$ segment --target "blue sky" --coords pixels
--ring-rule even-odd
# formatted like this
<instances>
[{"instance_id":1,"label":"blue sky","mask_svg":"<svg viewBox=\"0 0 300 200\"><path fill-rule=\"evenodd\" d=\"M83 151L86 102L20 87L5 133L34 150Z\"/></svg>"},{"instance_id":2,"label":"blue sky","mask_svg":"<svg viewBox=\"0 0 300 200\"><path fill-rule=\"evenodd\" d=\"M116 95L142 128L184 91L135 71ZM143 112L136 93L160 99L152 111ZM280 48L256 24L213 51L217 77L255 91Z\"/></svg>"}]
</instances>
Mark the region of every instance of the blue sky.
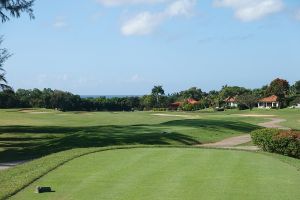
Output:
<instances>
[{"instance_id":1,"label":"blue sky","mask_svg":"<svg viewBox=\"0 0 300 200\"><path fill-rule=\"evenodd\" d=\"M250 88L261 87L277 77L285 78L292 83L300 79L300 1L293 0L129 0L37 0L34 7L35 20L29 20L28 16L24 15L19 19L14 19L1 25L0 31L4 36L4 46L8 48L13 55L5 65L8 81L15 89L22 88L49 88L65 90L78 94L144 94L149 93L153 85L162 85L168 93L182 90L194 86L199 87L206 91L219 88L225 84L242 86Z\"/></svg>"}]
</instances>

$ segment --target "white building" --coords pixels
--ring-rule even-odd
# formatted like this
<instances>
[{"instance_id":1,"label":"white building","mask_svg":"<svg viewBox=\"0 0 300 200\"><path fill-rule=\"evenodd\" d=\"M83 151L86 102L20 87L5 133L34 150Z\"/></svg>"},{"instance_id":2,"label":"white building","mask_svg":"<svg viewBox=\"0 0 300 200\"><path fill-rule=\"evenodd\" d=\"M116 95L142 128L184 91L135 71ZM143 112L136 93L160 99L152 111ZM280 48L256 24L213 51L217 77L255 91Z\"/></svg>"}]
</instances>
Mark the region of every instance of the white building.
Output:
<instances>
[{"instance_id":1,"label":"white building","mask_svg":"<svg viewBox=\"0 0 300 200\"><path fill-rule=\"evenodd\" d=\"M238 107L238 103L236 99L236 97L229 97L224 100L224 101L226 104L226 106L233 108L234 108Z\"/></svg>"},{"instance_id":2,"label":"white building","mask_svg":"<svg viewBox=\"0 0 300 200\"><path fill-rule=\"evenodd\" d=\"M259 101L258 99L258 108L269 108L267 109L274 108L279 108L280 106L280 104L278 96L274 95L272 95L272 96L260 99Z\"/></svg>"}]
</instances>

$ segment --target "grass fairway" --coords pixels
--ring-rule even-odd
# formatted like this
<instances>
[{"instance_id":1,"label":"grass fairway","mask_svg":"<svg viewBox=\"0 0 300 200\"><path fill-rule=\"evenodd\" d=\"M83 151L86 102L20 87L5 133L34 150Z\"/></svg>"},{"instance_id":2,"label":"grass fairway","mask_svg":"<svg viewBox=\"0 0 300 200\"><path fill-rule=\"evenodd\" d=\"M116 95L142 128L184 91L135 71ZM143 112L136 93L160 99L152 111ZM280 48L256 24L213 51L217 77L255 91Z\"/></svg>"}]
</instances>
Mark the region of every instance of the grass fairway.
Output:
<instances>
[{"instance_id":1,"label":"grass fairway","mask_svg":"<svg viewBox=\"0 0 300 200\"><path fill-rule=\"evenodd\" d=\"M0 162L19 160L25 160L39 157L53 153L76 148L100 147L116 145L134 145L138 144L157 145L191 145L218 141L227 138L247 133L258 128L255 119L251 118L247 119L230 115L230 113L202 113L166 112L167 116L158 116L153 112L61 112L50 110L41 109L33 110L23 110L11 109L9 110L0 110Z\"/></svg>"},{"instance_id":2,"label":"grass fairway","mask_svg":"<svg viewBox=\"0 0 300 200\"><path fill-rule=\"evenodd\" d=\"M112 150L91 154L81 157L69 162L48 174L17 194L11 199L102 199L125 200L142 199L147 200L160 199L164 200L201 199L226 199L230 200L239 199L271 199L273 200L298 199L300 195L299 185L300 179L300 174L296 168L281 161L271 156L255 153L224 150L172 148L137 148L139 149ZM43 186L51 186L55 192L39 194L33 192L36 185Z\"/></svg>"}]
</instances>

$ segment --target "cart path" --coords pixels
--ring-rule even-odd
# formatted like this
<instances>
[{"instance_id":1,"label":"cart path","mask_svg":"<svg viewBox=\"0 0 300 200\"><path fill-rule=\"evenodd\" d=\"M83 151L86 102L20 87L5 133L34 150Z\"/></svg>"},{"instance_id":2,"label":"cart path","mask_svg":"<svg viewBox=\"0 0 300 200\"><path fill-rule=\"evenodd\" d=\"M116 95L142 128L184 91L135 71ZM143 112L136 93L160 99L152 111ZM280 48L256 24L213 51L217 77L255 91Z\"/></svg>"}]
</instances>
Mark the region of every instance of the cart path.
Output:
<instances>
[{"instance_id":1,"label":"cart path","mask_svg":"<svg viewBox=\"0 0 300 200\"><path fill-rule=\"evenodd\" d=\"M239 145L247 143L251 141L251 137L249 133L245 135L228 138L218 142L205 144L198 145L196 146L207 147L224 148L237 149L246 150L250 150L255 151L260 149L256 146L237 146ZM279 125L278 123L279 123L287 121L285 119L275 118L264 118L272 121L270 121L262 123L260 123L257 125L267 128L276 128L286 130L290 130L290 128Z\"/></svg>"},{"instance_id":2,"label":"cart path","mask_svg":"<svg viewBox=\"0 0 300 200\"><path fill-rule=\"evenodd\" d=\"M276 128L286 130L291 130L289 129L291 128L287 127L277 124L279 123L287 121L286 119L274 118L265 118L270 120L272 120L267 122L261 123L258 124L258 125L263 127L270 128Z\"/></svg>"},{"instance_id":3,"label":"cart path","mask_svg":"<svg viewBox=\"0 0 300 200\"><path fill-rule=\"evenodd\" d=\"M259 148L255 146L237 146L251 141L251 137L250 134L246 134L246 135L237 136L228 138L218 142L205 144L198 145L196 146L205 147L223 148L237 149L246 150L250 150L254 151L259 150Z\"/></svg>"}]
</instances>

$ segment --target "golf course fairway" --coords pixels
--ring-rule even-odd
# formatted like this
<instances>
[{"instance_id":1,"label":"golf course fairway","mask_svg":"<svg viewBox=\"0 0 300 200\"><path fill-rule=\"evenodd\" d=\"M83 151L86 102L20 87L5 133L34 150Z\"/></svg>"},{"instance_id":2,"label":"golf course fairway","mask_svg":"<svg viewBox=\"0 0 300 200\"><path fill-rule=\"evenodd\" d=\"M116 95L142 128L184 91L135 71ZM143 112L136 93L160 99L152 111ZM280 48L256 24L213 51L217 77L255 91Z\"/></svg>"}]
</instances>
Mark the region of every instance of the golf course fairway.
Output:
<instances>
[{"instance_id":1,"label":"golf course fairway","mask_svg":"<svg viewBox=\"0 0 300 200\"><path fill-rule=\"evenodd\" d=\"M259 153L228 150L224 150L189 148L134 148L130 149L111 150L90 154L70 161L46 175L15 195L11 199L54 199L67 200L71 199L132 200L197 200L226 199L231 200L238 199L249 200L270 199L274 200L299 199L300 195L300 172L294 167L274 157ZM51 186L53 192L38 194L34 192L36 186Z\"/></svg>"}]
</instances>

